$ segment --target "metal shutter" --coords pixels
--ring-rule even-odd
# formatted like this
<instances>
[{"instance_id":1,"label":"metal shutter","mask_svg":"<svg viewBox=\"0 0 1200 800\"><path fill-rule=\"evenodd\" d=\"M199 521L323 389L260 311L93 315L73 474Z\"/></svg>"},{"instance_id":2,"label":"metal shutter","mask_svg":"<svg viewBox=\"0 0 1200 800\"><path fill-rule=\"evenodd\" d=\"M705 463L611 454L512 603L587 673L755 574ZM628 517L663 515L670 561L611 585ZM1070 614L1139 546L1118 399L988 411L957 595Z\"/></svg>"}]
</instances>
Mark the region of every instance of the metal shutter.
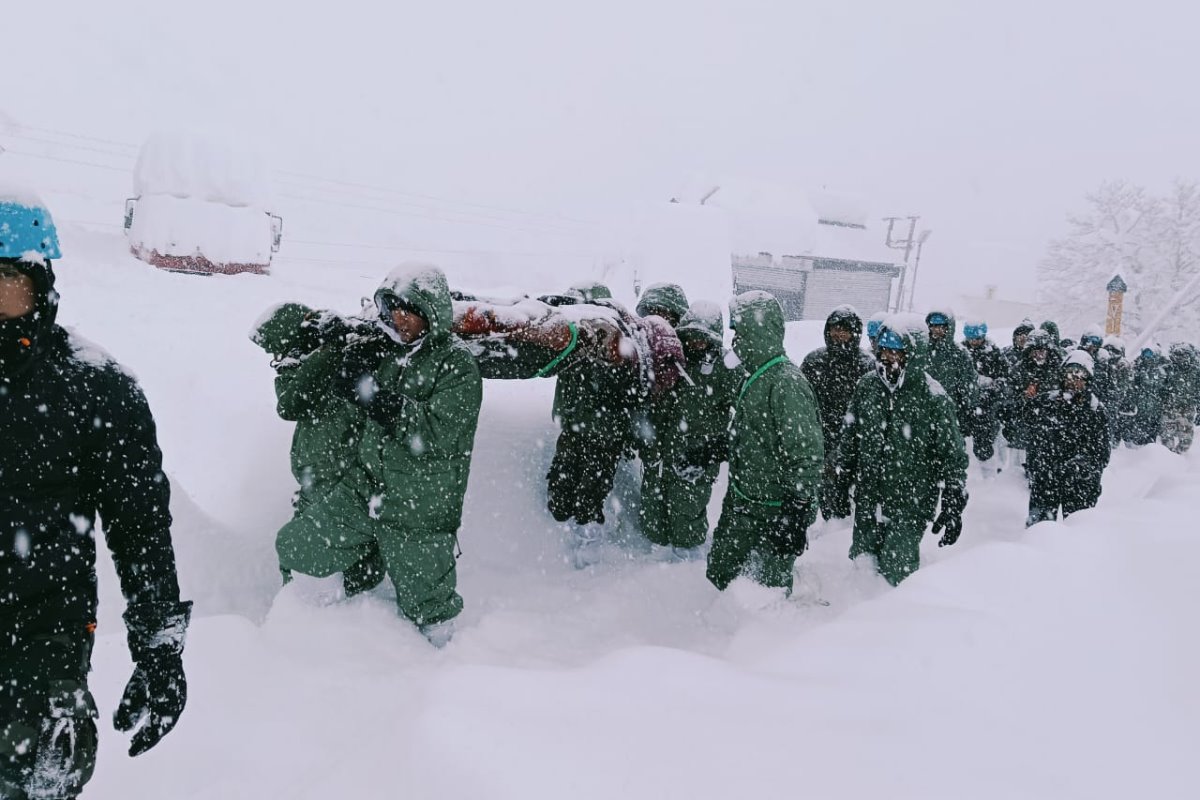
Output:
<instances>
[{"instance_id":1,"label":"metal shutter","mask_svg":"<svg viewBox=\"0 0 1200 800\"><path fill-rule=\"evenodd\" d=\"M887 310L891 293L891 276L871 271L856 271L829 269L816 269L808 275L804 306L803 319L824 320L835 307L850 304L865 318L878 312Z\"/></svg>"}]
</instances>

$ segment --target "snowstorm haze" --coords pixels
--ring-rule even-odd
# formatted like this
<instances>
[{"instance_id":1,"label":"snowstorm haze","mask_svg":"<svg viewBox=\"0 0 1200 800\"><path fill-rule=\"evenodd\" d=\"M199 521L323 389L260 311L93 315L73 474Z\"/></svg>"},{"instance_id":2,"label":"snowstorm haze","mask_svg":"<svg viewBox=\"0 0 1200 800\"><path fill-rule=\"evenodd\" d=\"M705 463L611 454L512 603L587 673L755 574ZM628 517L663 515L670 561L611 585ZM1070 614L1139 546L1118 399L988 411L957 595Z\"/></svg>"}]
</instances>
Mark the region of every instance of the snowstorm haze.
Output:
<instances>
[{"instance_id":1,"label":"snowstorm haze","mask_svg":"<svg viewBox=\"0 0 1200 800\"><path fill-rule=\"evenodd\" d=\"M157 128L196 125L223 128L260 143L278 168L606 222L640 203L667 199L692 186L763 182L857 194L875 216L917 214L934 233L922 263L922 300L935 301L950 290L996 284L1010 297L1028 292L1047 239L1064 231L1064 219L1103 178L1123 178L1157 188L1176 176L1200 178L1200 98L1193 86L1200 64L1196 43L1200 12L1193 3L1042 2L1038 3L565 2L381 3L356 0L331 4L211 2L196 6L119 0L14 6L4 12L10 30L60 28L59 37L20 36L8 43L8 61L25 77L0 95L0 125L42 125L135 143ZM66 36L72 51L61 52L54 40Z\"/></svg>"}]
</instances>

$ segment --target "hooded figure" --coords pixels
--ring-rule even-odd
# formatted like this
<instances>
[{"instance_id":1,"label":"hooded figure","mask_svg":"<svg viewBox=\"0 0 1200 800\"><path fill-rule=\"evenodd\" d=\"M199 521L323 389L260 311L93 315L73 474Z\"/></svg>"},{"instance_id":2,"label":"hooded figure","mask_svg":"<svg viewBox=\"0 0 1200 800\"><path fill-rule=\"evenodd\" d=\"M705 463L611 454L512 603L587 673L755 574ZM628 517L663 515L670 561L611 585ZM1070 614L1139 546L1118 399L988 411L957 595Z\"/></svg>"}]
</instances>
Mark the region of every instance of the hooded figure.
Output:
<instances>
[{"instance_id":1,"label":"hooded figure","mask_svg":"<svg viewBox=\"0 0 1200 800\"><path fill-rule=\"evenodd\" d=\"M1020 360L1011 374L1011 387L1010 400L1012 410L1002 433L1012 448L1025 449L1027 439L1024 409L1039 393L1055 389L1059 384L1063 356L1050 334L1038 328L1030 333Z\"/></svg>"},{"instance_id":2,"label":"hooded figure","mask_svg":"<svg viewBox=\"0 0 1200 800\"><path fill-rule=\"evenodd\" d=\"M553 414L560 427L554 455L547 477L548 510L559 523L573 520L581 527L581 547L598 540L599 532L593 528L605 522L604 503L612 490L617 467L624 454L631 453L634 440L632 418L641 394L637 367L629 363L580 359L564 365L556 374ZM611 300L611 292L603 284L589 283L572 288L585 301L624 311Z\"/></svg>"},{"instance_id":3,"label":"hooded figure","mask_svg":"<svg viewBox=\"0 0 1200 800\"><path fill-rule=\"evenodd\" d=\"M879 573L894 586L919 568L919 545L928 523L934 520L933 533L945 531L939 545L952 545L961 533L963 511L967 502L966 483L967 457L953 402L939 383L908 359L918 351L909 331L892 329L886 322L877 342L875 371L860 381L847 411L847 424L841 436L836 459L841 516L849 515L849 492L854 489L854 526L850 558L866 554L873 556ZM940 498L941 512L933 516Z\"/></svg>"},{"instance_id":4,"label":"hooded figure","mask_svg":"<svg viewBox=\"0 0 1200 800\"><path fill-rule=\"evenodd\" d=\"M1027 435L1027 469L1031 489L1027 527L1042 521L1057 519L1060 505L1064 516L1096 505L1101 492L1101 476L1110 456L1107 421L1102 404L1090 389L1094 366L1091 357L1083 350L1074 350L1061 367L1059 387L1041 393L1024 405L1023 414Z\"/></svg>"},{"instance_id":5,"label":"hooded figure","mask_svg":"<svg viewBox=\"0 0 1200 800\"><path fill-rule=\"evenodd\" d=\"M953 313L948 310L933 310L926 315L925 321L928 328L930 354L927 372L941 384L954 402L961 433L965 436L974 436L976 432L976 417L980 409L978 376L973 361L964 348L955 341L957 323ZM976 443L975 449L977 457L985 461L993 454L991 441Z\"/></svg>"},{"instance_id":6,"label":"hooded figure","mask_svg":"<svg viewBox=\"0 0 1200 800\"><path fill-rule=\"evenodd\" d=\"M963 348L971 359L977 378L977 405L967 420L968 429L963 431L964 435L972 437L974 454L981 461L988 461L995 453L995 441L999 433L1000 416L1008 395L1009 365L1001 351L987 336L988 328L984 321L965 324Z\"/></svg>"},{"instance_id":7,"label":"hooded figure","mask_svg":"<svg viewBox=\"0 0 1200 800\"><path fill-rule=\"evenodd\" d=\"M1134 361L1132 383L1128 404L1132 413L1128 418L1124 430L1124 441L1131 445L1140 446L1153 443L1158 438L1163 416L1167 373L1167 361L1156 346L1147 345Z\"/></svg>"},{"instance_id":8,"label":"hooded figure","mask_svg":"<svg viewBox=\"0 0 1200 800\"><path fill-rule=\"evenodd\" d=\"M786 358L783 341L785 327L782 307L773 296L760 290L740 294L730 303L731 325L734 329L733 350L741 362L744 377L735 393L729 443L729 483L708 559L707 576L721 590L743 573L765 586L792 588L794 562L807 546L806 532L817 513L817 494L823 463L823 444L815 397L801 370Z\"/></svg>"},{"instance_id":9,"label":"hooded figure","mask_svg":"<svg viewBox=\"0 0 1200 800\"><path fill-rule=\"evenodd\" d=\"M817 399L822 427L826 465L821 494L821 511L829 518L828 497L831 489L830 472L847 407L859 380L874 368L874 359L861 348L862 320L852 306L839 306L830 313L824 327L825 346L810 353L803 360L801 368Z\"/></svg>"},{"instance_id":10,"label":"hooded figure","mask_svg":"<svg viewBox=\"0 0 1200 800\"><path fill-rule=\"evenodd\" d=\"M119 731L137 728L129 752L135 756L151 748L173 728L185 706L188 691L181 658L192 603L181 601L171 536L170 487L162 468L154 420L138 382L102 351L56 324L59 299L51 260L60 257L57 236L49 212L32 198L0 199L0 449L0 798L77 797L93 773L97 748L96 707L88 685L97 609L96 522L99 515L127 605L124 615L135 670L112 720Z\"/></svg>"},{"instance_id":11,"label":"hooded figure","mask_svg":"<svg viewBox=\"0 0 1200 800\"><path fill-rule=\"evenodd\" d=\"M1170 346L1165 381L1163 415L1161 425L1161 442L1172 452L1180 454L1187 452L1194 438L1195 421L1200 408L1200 359L1194 346L1185 342L1177 342Z\"/></svg>"},{"instance_id":12,"label":"hooded figure","mask_svg":"<svg viewBox=\"0 0 1200 800\"><path fill-rule=\"evenodd\" d=\"M658 316L666 320L673 328L678 326L682 318L689 310L689 305L684 290L678 284L658 283L646 287L640 297L635 311L639 317Z\"/></svg>"},{"instance_id":13,"label":"hooded figure","mask_svg":"<svg viewBox=\"0 0 1200 800\"><path fill-rule=\"evenodd\" d=\"M375 292L378 335L348 341L341 350L332 389L343 409L353 415L347 463L335 485L317 496L278 532L276 543L281 568L321 577L342 571L349 591L363 591L379 583L385 573L393 580L399 612L416 624L434 644L443 644L451 629L447 623L461 611L462 599L456 591L455 550L482 395L482 383L477 365L465 345L451 333L453 313L445 274L435 266L401 266Z\"/></svg>"},{"instance_id":14,"label":"hooded figure","mask_svg":"<svg viewBox=\"0 0 1200 800\"><path fill-rule=\"evenodd\" d=\"M643 471L640 514L643 532L652 543L688 551L705 543L708 531L707 507L720 462L727 458L729 414L734 394L742 376L725 365L722 313L716 304L699 301L684 314L676 331L684 348L687 378L678 380L672 388L651 402L648 415L652 437L641 445Z\"/></svg>"},{"instance_id":15,"label":"hooded figure","mask_svg":"<svg viewBox=\"0 0 1200 800\"><path fill-rule=\"evenodd\" d=\"M1027 340L1035 327L1029 319L1025 319L1014 329L1010 346L1004 347L1001 351L1008 364L1009 371L1015 370L1019 362Z\"/></svg>"}]
</instances>

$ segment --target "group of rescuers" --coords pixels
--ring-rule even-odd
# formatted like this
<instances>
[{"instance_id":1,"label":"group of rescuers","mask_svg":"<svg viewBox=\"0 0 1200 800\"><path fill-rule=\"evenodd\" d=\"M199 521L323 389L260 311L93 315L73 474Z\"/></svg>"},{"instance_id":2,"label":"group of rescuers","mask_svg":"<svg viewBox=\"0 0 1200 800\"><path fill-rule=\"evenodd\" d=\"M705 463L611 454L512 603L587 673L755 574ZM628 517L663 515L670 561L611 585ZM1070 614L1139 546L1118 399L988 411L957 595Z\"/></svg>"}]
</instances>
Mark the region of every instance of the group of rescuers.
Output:
<instances>
[{"instance_id":1,"label":"group of rescuers","mask_svg":"<svg viewBox=\"0 0 1200 800\"><path fill-rule=\"evenodd\" d=\"M682 348L681 379L664 393L648 398L619 364L585 358L555 371L561 354L547 349L542 374L557 377L553 413L560 431L547 478L547 509L558 522L573 525L576 566L594 564L605 528L605 508L620 461L641 459L640 528L646 538L680 560L703 557L709 531L707 508L721 462L728 462L728 486L707 555L707 578L722 591L740 575L790 594L796 560L807 548L807 531L817 518L854 518L850 558L868 556L884 579L896 585L919 567L919 545L928 527L947 546L959 539L967 499L968 437L986 475L998 472L997 442L1023 470L1030 487L1029 525L1096 505L1111 448L1122 439L1143 441L1196 418L1194 369L1191 408L1164 417L1162 386L1148 408L1156 430L1142 430L1126 409L1136 406L1134 381L1117 396L1122 355L1110 354L1089 328L1077 349L1069 350L1052 323L1020 326L1004 352L987 340L985 323L967 325L960 345L952 312L869 319L867 348L860 314L847 305L833 310L824 326L825 345L795 364L784 351L785 315L778 300L762 290L742 293L729 302L732 353L726 352L722 310L712 302L690 303L679 284L653 284L640 293L635 316L660 320L673 329ZM341 572L347 595L369 590L390 576L400 610L435 644L444 644L462 607L455 572L457 539L483 384L471 347L451 330L452 292L439 268L395 272L376 292L372 309L388 336L357 338L335 315L291 303L277 308L256 328L253 339L274 357L280 415L296 422L291 461L300 486L293 518L278 532L277 549L285 582L293 572L324 577ZM584 283L552 298L555 305L573 304L582 329L588 305L628 312L601 283Z\"/></svg>"},{"instance_id":2,"label":"group of rescuers","mask_svg":"<svg viewBox=\"0 0 1200 800\"><path fill-rule=\"evenodd\" d=\"M740 575L788 592L815 517L853 518L851 557L868 556L886 580L896 585L919 567L919 544L929 524L945 546L959 539L966 500L967 435L979 460L992 463L997 436L1027 456L1024 466L1031 488L1029 525L1095 505L1111 446L1161 440L1178 453L1190 446L1200 392L1200 360L1191 345L1145 349L1129 369L1119 345L1086 330L1077 349L1067 351L1053 324L1022 325L1003 353L986 340L986 325L967 325L965 345L956 344L953 315L933 310L917 326L898 317L868 321L869 350L862 349L863 321L852 308L837 308L825 322L825 344L797 365L785 355L785 313L772 295L752 290L731 300L732 354L725 352L722 310L712 303L689 303L681 286L658 283L641 293L634 318L601 284L587 284L555 297L555 305L576 303L569 342L522 350L545 361L528 375L557 377L553 411L561 429L548 477L548 513L577 530L581 566L590 563L619 461L636 453L642 463L640 521L645 537L681 559L700 555L708 533L706 510L721 462L728 462L728 487L707 557L707 578L722 591ZM99 520L119 576L134 671L112 721L133 734L130 755L146 752L174 727L188 698L182 656L192 603L181 599L171 538L170 496L152 415L137 381L102 351L60 326L53 263L60 253L53 221L40 201L0 195L0 610L0 798L76 798L95 767L97 710L87 683L96 624L95 537ZM440 268L393 272L376 293L368 314L350 318L284 303L257 324L251 338L273 357L279 415L296 422L290 458L299 487L292 519L277 534L277 553L283 574L342 575L347 596L392 579L399 611L437 645L446 643L463 602L456 589L456 542L483 392L479 358L453 329L452 293ZM620 360L564 358L577 340L620 348L588 324L587 306L673 328L677 359L681 379L659 394L647 395Z\"/></svg>"}]
</instances>

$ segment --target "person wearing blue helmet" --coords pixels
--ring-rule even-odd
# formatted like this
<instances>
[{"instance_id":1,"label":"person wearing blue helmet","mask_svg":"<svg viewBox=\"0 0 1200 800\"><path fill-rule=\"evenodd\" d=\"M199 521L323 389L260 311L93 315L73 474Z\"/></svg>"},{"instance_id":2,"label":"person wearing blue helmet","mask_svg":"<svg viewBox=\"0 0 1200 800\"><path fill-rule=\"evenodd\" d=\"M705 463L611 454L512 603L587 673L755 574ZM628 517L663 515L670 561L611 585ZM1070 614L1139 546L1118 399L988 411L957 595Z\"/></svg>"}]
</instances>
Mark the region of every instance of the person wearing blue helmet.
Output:
<instances>
[{"instance_id":1,"label":"person wearing blue helmet","mask_svg":"<svg viewBox=\"0 0 1200 800\"><path fill-rule=\"evenodd\" d=\"M876 341L876 368L858 383L848 408L835 459L835 473L838 483L834 516L850 516L853 489L853 530L850 557L871 556L878 573L895 586L919 567L919 544L930 521L934 534L944 532L939 545L954 544L962 532L962 515L967 502L966 471L968 461L953 402L939 383L920 367L918 348L910 332L885 325Z\"/></svg>"},{"instance_id":2,"label":"person wearing blue helmet","mask_svg":"<svg viewBox=\"0 0 1200 800\"><path fill-rule=\"evenodd\" d=\"M118 730L135 731L129 753L136 756L154 746L175 725L185 705L187 690L181 655L192 604L181 602L170 531L169 483L162 470L153 417L135 379L93 346L84 344L57 324L58 300L52 261L61 255L51 214L35 198L0 191L0 442L0 642L0 798L75 798L93 774L97 747L96 706L86 684L96 626L96 523L99 515L127 603L124 617L135 668L113 720Z\"/></svg>"},{"instance_id":3,"label":"person wearing blue helmet","mask_svg":"<svg viewBox=\"0 0 1200 800\"><path fill-rule=\"evenodd\" d=\"M960 430L964 436L974 436L974 418L979 405L979 391L976 371L971 358L955 340L956 320L953 313L946 309L929 311L925 319L929 337L929 364L927 372L943 386L955 404ZM977 442L976 454L982 461L991 456L987 448L980 448Z\"/></svg>"},{"instance_id":4,"label":"person wearing blue helmet","mask_svg":"<svg viewBox=\"0 0 1200 800\"><path fill-rule=\"evenodd\" d=\"M995 454L995 443L999 432L1001 407L1008 392L1009 365L998 346L988 338L988 327L986 322L967 322L963 327L964 339L964 348L971 360L977 376L977 405L966 420L967 428L963 433L972 438L974 455L982 462L989 462ZM984 464L985 476L994 474L994 468L988 464Z\"/></svg>"}]
</instances>

